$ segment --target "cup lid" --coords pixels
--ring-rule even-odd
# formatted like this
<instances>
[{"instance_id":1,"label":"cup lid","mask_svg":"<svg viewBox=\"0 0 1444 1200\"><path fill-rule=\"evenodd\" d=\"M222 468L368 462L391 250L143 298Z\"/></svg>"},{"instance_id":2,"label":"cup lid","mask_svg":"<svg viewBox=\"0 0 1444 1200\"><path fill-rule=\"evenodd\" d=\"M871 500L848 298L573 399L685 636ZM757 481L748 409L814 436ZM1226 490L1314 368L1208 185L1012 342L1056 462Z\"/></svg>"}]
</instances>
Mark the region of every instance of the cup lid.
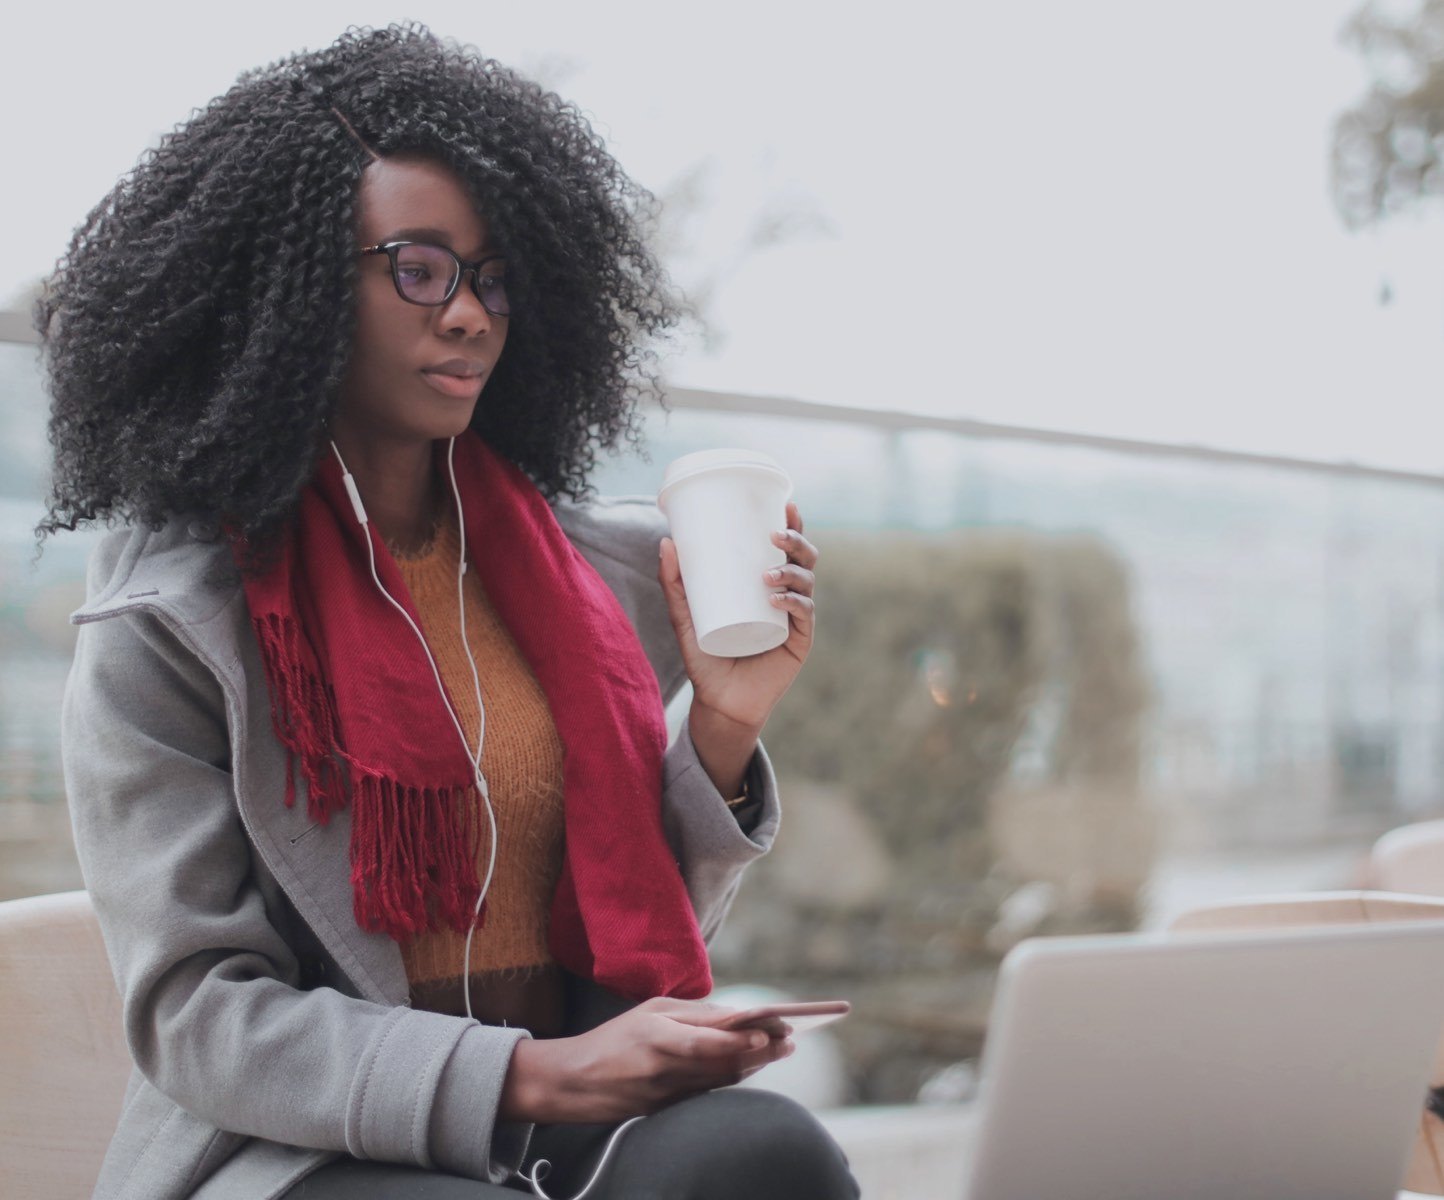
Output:
<instances>
[{"instance_id":1,"label":"cup lid","mask_svg":"<svg viewBox=\"0 0 1444 1200\"><path fill-rule=\"evenodd\" d=\"M665 469L659 497L677 483L705 472L720 469L752 469L772 474L791 491L791 481L786 472L776 460L763 452L750 450L722 448L689 453L672 461Z\"/></svg>"}]
</instances>

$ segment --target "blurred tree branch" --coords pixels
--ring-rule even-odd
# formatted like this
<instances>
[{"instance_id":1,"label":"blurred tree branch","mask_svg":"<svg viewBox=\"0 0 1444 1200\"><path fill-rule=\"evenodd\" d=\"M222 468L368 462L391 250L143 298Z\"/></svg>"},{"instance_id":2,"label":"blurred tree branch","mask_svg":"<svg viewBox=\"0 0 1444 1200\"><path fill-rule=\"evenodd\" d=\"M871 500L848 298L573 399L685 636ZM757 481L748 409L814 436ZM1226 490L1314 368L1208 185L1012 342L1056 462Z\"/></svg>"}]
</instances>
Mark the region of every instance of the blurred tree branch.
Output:
<instances>
[{"instance_id":1,"label":"blurred tree branch","mask_svg":"<svg viewBox=\"0 0 1444 1200\"><path fill-rule=\"evenodd\" d=\"M716 317L716 302L723 286L756 254L805 238L835 236L835 230L814 197L797 189L771 190L759 200L749 199L743 212L723 211L731 206L719 205L715 184L715 160L705 158L689 166L658 191L660 210L653 236L657 252L684 293L690 318L695 322L704 351L717 351L726 339ZM718 234L715 218L725 217L733 227L730 233Z\"/></svg>"},{"instance_id":2,"label":"blurred tree branch","mask_svg":"<svg viewBox=\"0 0 1444 1200\"><path fill-rule=\"evenodd\" d=\"M1332 158L1332 188L1335 204L1348 227L1358 229L1410 208L1444 198L1444 0L1369 0L1356 11L1342 30L1342 41L1360 54L1372 79L1368 92L1357 104L1340 115L1335 124Z\"/></svg>"}]
</instances>

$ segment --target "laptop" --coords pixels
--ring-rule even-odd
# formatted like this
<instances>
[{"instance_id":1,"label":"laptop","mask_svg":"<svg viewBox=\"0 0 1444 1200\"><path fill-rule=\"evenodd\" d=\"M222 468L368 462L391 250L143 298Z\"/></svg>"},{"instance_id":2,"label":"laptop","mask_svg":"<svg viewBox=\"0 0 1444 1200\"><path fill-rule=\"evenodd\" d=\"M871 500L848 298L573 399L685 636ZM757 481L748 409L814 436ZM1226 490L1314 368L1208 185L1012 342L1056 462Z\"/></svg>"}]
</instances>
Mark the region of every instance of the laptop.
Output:
<instances>
[{"instance_id":1,"label":"laptop","mask_svg":"<svg viewBox=\"0 0 1444 1200\"><path fill-rule=\"evenodd\" d=\"M1392 1200L1401 1184L1444 1021L1444 921L1263 932L1104 936L1029 940L1014 948L1003 964L982 1064L981 1102L966 1200Z\"/></svg>"}]
</instances>

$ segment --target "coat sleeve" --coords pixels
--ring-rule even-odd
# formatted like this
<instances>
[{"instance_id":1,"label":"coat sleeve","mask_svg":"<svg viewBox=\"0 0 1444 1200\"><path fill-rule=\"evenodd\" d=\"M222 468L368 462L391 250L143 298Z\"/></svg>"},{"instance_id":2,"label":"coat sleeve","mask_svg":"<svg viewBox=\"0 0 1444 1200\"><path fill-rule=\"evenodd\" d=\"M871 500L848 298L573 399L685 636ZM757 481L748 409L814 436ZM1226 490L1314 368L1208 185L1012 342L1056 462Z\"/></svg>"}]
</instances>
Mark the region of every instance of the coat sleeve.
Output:
<instances>
[{"instance_id":1,"label":"coat sleeve","mask_svg":"<svg viewBox=\"0 0 1444 1200\"><path fill-rule=\"evenodd\" d=\"M82 626L62 712L63 760L77 852L122 999L124 1028L130 1052L143 1077L180 1107L221 1129L293 1145L344 1152L358 1158L412 1164L499 1183L518 1165L530 1126L494 1125L503 1080L521 1030L492 1028L464 1018L372 1002L326 987L301 990L299 960L269 914L233 791L225 691L188 643L189 633L149 613L127 613Z\"/></svg>"},{"instance_id":2,"label":"coat sleeve","mask_svg":"<svg viewBox=\"0 0 1444 1200\"><path fill-rule=\"evenodd\" d=\"M702 767L685 721L664 758L663 819L667 838L681 868L704 941L710 941L721 928L747 867L770 849L781 820L776 781L769 759L760 742L747 771L749 795L760 800L760 811L751 830L746 833Z\"/></svg>"}]
</instances>

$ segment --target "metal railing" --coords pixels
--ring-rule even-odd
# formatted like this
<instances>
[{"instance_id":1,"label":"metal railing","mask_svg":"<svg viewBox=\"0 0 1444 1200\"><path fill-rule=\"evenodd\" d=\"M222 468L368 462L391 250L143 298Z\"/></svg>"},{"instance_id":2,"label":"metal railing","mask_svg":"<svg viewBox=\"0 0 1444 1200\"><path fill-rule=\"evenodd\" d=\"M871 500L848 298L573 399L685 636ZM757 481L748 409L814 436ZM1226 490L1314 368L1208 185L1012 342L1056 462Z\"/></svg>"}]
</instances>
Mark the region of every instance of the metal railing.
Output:
<instances>
[{"instance_id":1,"label":"metal railing","mask_svg":"<svg viewBox=\"0 0 1444 1200\"><path fill-rule=\"evenodd\" d=\"M1353 478L1408 482L1444 487L1444 474L1407 471L1349 462L1334 462L1186 444L1090 434L946 416L821 403L791 398L674 387L667 389L668 402L675 408L845 423L889 433L934 431L971 439L1017 441L1095 450L1154 459L1184 459L1209 463L1241 465ZM0 343L39 344L28 313L0 310Z\"/></svg>"}]
</instances>

